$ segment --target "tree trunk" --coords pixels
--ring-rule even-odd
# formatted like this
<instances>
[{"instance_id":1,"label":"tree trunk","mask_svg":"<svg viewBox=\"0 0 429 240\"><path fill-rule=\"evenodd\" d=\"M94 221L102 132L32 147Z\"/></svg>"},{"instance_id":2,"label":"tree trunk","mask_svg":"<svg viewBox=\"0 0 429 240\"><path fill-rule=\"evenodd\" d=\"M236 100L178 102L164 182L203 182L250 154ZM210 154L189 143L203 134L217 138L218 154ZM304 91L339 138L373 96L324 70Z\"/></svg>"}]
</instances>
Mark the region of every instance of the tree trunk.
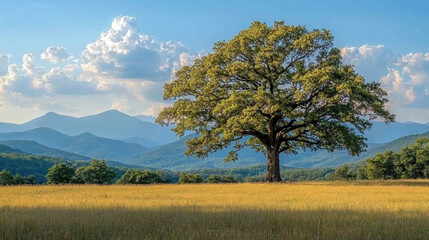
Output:
<instances>
[{"instance_id":1,"label":"tree trunk","mask_svg":"<svg viewBox=\"0 0 429 240\"><path fill-rule=\"evenodd\" d=\"M266 182L280 182L282 181L280 173L280 164L279 153L278 149L274 148L272 148L267 150L267 171Z\"/></svg>"}]
</instances>

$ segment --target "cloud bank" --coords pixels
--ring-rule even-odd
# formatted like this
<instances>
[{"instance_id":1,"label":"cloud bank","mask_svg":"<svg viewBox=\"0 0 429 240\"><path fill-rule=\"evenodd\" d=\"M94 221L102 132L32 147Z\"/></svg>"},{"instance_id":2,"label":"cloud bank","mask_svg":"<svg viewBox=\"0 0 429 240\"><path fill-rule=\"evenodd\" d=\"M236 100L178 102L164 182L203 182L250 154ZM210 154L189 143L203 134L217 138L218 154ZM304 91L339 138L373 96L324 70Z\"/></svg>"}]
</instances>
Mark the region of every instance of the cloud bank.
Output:
<instances>
[{"instance_id":1,"label":"cloud bank","mask_svg":"<svg viewBox=\"0 0 429 240\"><path fill-rule=\"evenodd\" d=\"M363 76L368 81L373 81L380 82L382 87L389 93L389 107L397 116L397 120L402 121L414 121L425 122L429 121L428 107L429 97L429 53L410 53L403 55L395 55L388 49L381 45L365 45L358 47L347 47L340 50L343 58L343 63L354 65L357 72Z\"/></svg>"},{"instance_id":2,"label":"cloud bank","mask_svg":"<svg viewBox=\"0 0 429 240\"><path fill-rule=\"evenodd\" d=\"M157 114L161 108L167 105L162 99L163 85L174 77L174 72L183 66L191 64L201 54L190 54L187 49L182 43L174 41L159 42L152 36L141 33L138 28L136 18L127 16L120 16L113 19L110 29L101 33L99 38L89 43L79 56L73 56L68 53L66 48L62 46L50 46L37 58L35 54L29 53L23 56L21 65L9 63L10 55L0 53L0 89L3 99L0 107L9 108L17 107L44 110L50 110L55 109L61 112L78 112L82 110L79 105L93 106L94 111L102 111L110 108L120 110L132 114L139 114L144 113ZM76 102L77 107L70 107L70 104L60 102ZM82 95L88 102L82 103Z\"/></svg>"}]
</instances>

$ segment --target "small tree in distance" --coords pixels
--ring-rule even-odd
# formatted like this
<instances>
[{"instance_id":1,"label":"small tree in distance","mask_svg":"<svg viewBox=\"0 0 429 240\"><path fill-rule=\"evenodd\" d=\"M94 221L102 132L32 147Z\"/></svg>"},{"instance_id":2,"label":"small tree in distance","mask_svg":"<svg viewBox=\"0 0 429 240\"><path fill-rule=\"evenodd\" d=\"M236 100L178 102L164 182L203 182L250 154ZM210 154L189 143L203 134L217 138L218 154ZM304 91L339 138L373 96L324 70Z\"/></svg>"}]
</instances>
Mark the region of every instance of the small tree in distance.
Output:
<instances>
[{"instance_id":1,"label":"small tree in distance","mask_svg":"<svg viewBox=\"0 0 429 240\"><path fill-rule=\"evenodd\" d=\"M6 186L7 185L13 185L13 176L11 172L4 169L0 173L0 185Z\"/></svg>"},{"instance_id":2,"label":"small tree in distance","mask_svg":"<svg viewBox=\"0 0 429 240\"><path fill-rule=\"evenodd\" d=\"M157 118L157 122L163 125L175 124L174 131L182 137L187 131L195 131L198 136L185 142L188 147L185 154L206 158L209 154L232 145L234 149L226 156L225 161L234 161L238 159L237 153L242 147L248 146L265 153L267 158L267 170L266 181L271 182L281 181L280 170L280 153L296 154L299 149L324 150L347 149L351 155L358 155L366 146L363 131L371 127L371 120L378 118L387 122L393 121L395 117L386 110L386 92L375 82L365 83L364 78L356 73L351 65L342 65L340 49L333 48L333 36L326 30L318 30L308 31L304 26L288 26L281 22L275 22L271 28L264 23L255 22L247 29L242 31L228 42L223 41L215 44L214 52L196 60L192 66L185 66L176 72L177 79L164 85L164 100L176 100L172 106L164 108Z\"/></svg>"},{"instance_id":3,"label":"small tree in distance","mask_svg":"<svg viewBox=\"0 0 429 240\"><path fill-rule=\"evenodd\" d=\"M238 182L237 179L232 176L222 176L212 175L208 177L205 182L208 183L236 183Z\"/></svg>"},{"instance_id":4,"label":"small tree in distance","mask_svg":"<svg viewBox=\"0 0 429 240\"><path fill-rule=\"evenodd\" d=\"M201 175L197 174L191 174L181 173L179 177L179 183L183 184L190 183L202 183L203 181Z\"/></svg>"},{"instance_id":5,"label":"small tree in distance","mask_svg":"<svg viewBox=\"0 0 429 240\"><path fill-rule=\"evenodd\" d=\"M47 176L46 174L47 184L52 184L71 183L73 177L75 173L75 171L73 167L69 166L65 163L58 163L60 164L53 165L48 171Z\"/></svg>"},{"instance_id":6,"label":"small tree in distance","mask_svg":"<svg viewBox=\"0 0 429 240\"><path fill-rule=\"evenodd\" d=\"M109 167L108 166L105 160L101 160L101 161L93 159L90 165L85 167L79 167L76 171L75 175L72 181L75 183L98 184L111 184L115 178L116 177L116 173Z\"/></svg>"},{"instance_id":7,"label":"small tree in distance","mask_svg":"<svg viewBox=\"0 0 429 240\"><path fill-rule=\"evenodd\" d=\"M334 172L333 177L334 180L347 181L353 180L356 179L356 175L351 171L348 165L342 165L344 166L337 167Z\"/></svg>"},{"instance_id":8,"label":"small tree in distance","mask_svg":"<svg viewBox=\"0 0 429 240\"><path fill-rule=\"evenodd\" d=\"M128 169L125 174L123 174L119 180L118 179L117 183L122 184L147 184L162 183L166 183L169 181L163 177L161 172L158 171L156 172L145 170L144 171L132 169Z\"/></svg>"}]
</instances>

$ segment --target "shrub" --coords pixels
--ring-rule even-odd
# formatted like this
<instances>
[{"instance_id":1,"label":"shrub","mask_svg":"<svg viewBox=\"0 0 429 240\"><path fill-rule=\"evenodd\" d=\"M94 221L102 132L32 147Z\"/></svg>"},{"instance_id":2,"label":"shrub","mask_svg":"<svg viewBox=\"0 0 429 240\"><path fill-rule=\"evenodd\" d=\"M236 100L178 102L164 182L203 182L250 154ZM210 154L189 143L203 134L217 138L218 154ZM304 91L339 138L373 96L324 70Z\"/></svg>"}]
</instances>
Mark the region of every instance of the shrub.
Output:
<instances>
[{"instance_id":1,"label":"shrub","mask_svg":"<svg viewBox=\"0 0 429 240\"><path fill-rule=\"evenodd\" d=\"M163 183L167 183L168 181L163 177L161 172L160 171L154 172L146 170L142 171L140 170L128 169L125 174L123 174L119 180L118 179L117 183L124 184L146 184Z\"/></svg>"},{"instance_id":2,"label":"shrub","mask_svg":"<svg viewBox=\"0 0 429 240\"><path fill-rule=\"evenodd\" d=\"M65 163L58 163L60 164L53 165L48 171L47 176L46 174L47 184L52 184L71 183L73 177L75 173L75 171L73 167L69 166Z\"/></svg>"},{"instance_id":3,"label":"shrub","mask_svg":"<svg viewBox=\"0 0 429 240\"><path fill-rule=\"evenodd\" d=\"M181 184L188 183L202 183L203 181L201 175L197 174L189 174L181 173L179 177L179 183L183 183Z\"/></svg>"},{"instance_id":4,"label":"shrub","mask_svg":"<svg viewBox=\"0 0 429 240\"><path fill-rule=\"evenodd\" d=\"M111 168L107 166L107 164L105 160L101 160L101 161L93 159L90 165L85 167L81 167L76 170L74 178L72 180L73 183L99 184L111 184L116 176L116 174Z\"/></svg>"},{"instance_id":5,"label":"shrub","mask_svg":"<svg viewBox=\"0 0 429 240\"><path fill-rule=\"evenodd\" d=\"M12 185L13 183L13 175L8 171L4 169L0 173L0 185L4 185L2 186L8 185Z\"/></svg>"},{"instance_id":6,"label":"shrub","mask_svg":"<svg viewBox=\"0 0 429 240\"><path fill-rule=\"evenodd\" d=\"M227 176L210 175L206 180L207 183L236 183L237 181L237 179L232 176L227 175Z\"/></svg>"},{"instance_id":7,"label":"shrub","mask_svg":"<svg viewBox=\"0 0 429 240\"><path fill-rule=\"evenodd\" d=\"M19 174L14 174L16 175L12 178L14 179L12 180L14 185L21 185L25 184L25 178Z\"/></svg>"},{"instance_id":8,"label":"shrub","mask_svg":"<svg viewBox=\"0 0 429 240\"><path fill-rule=\"evenodd\" d=\"M333 178L335 179L333 180L349 181L355 179L356 179L356 175L351 171L348 165L344 165L335 169Z\"/></svg>"}]
</instances>

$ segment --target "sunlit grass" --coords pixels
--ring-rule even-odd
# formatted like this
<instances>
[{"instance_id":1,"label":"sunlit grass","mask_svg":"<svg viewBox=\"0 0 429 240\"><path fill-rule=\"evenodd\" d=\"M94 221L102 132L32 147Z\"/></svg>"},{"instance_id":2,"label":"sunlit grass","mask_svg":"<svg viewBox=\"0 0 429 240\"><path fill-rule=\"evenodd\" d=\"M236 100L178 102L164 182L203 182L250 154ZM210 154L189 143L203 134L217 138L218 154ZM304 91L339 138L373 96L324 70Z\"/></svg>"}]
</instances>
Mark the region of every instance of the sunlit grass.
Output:
<instances>
[{"instance_id":1,"label":"sunlit grass","mask_svg":"<svg viewBox=\"0 0 429 240\"><path fill-rule=\"evenodd\" d=\"M119 185L103 186L21 186L0 188L0 239L429 239L429 181L412 181L333 183L323 182L272 184L227 184L124 186Z\"/></svg>"}]
</instances>

